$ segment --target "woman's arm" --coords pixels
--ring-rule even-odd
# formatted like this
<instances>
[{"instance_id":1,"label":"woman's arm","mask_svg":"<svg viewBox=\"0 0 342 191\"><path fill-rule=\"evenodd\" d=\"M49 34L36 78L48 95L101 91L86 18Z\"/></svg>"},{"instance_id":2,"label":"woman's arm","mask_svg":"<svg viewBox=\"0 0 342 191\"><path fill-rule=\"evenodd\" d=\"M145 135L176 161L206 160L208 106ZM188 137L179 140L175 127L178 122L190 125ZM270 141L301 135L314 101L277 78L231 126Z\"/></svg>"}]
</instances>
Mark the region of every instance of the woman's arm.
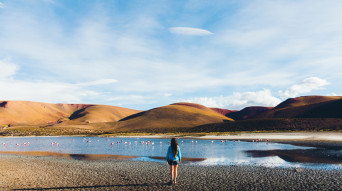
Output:
<instances>
[{"instance_id":1,"label":"woman's arm","mask_svg":"<svg viewBox=\"0 0 342 191\"><path fill-rule=\"evenodd\" d=\"M179 147L178 148L178 154L179 160L181 163L181 151Z\"/></svg>"}]
</instances>

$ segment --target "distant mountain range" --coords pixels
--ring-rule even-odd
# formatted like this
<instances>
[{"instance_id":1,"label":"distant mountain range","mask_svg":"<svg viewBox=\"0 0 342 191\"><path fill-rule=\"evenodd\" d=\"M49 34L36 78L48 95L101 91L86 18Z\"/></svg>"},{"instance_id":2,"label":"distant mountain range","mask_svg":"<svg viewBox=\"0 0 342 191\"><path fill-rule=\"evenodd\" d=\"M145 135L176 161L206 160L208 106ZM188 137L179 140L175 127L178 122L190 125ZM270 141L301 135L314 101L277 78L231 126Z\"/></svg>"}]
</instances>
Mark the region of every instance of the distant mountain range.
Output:
<instances>
[{"instance_id":1,"label":"distant mountain range","mask_svg":"<svg viewBox=\"0 0 342 191\"><path fill-rule=\"evenodd\" d=\"M342 96L301 96L303 97L290 98L273 108L265 107L248 107L239 111L227 113L226 116L230 117L236 121L233 123L219 123L207 124L195 127L189 130L193 132L213 132L246 131L276 131L280 130L293 131L320 130L342 130Z\"/></svg>"},{"instance_id":2,"label":"distant mountain range","mask_svg":"<svg viewBox=\"0 0 342 191\"><path fill-rule=\"evenodd\" d=\"M95 127L97 123L107 124L106 132L208 132L274 130L307 130L330 129L337 130L342 129L342 96L302 96L304 97L290 98L275 107L267 107L255 106L247 107L239 111L219 108L209 108L202 105L191 103L176 103L144 111L124 108L115 106L84 104L54 104L24 101L0 101L0 126L8 128L27 125L43 127L48 126L57 126L80 125L79 128L92 126Z\"/></svg>"}]
</instances>

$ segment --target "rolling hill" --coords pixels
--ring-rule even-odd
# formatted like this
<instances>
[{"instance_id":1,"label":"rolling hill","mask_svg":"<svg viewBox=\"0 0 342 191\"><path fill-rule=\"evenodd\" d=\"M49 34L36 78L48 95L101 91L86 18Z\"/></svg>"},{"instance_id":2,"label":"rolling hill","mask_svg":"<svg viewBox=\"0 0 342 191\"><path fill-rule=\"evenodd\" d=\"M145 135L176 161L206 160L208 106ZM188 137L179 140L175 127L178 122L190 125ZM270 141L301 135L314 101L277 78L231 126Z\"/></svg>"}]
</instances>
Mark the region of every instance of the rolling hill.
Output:
<instances>
[{"instance_id":1,"label":"rolling hill","mask_svg":"<svg viewBox=\"0 0 342 191\"><path fill-rule=\"evenodd\" d=\"M189 129L190 132L224 132L247 131L297 131L338 130L342 129L342 96L301 96L303 97L292 98L288 99L272 109L268 108L258 114L258 111L255 116L247 117L241 121L239 117L233 116L240 113L243 117L251 108L246 108L240 111L233 113L229 113L227 114L238 121L232 122L215 123L202 125Z\"/></svg>"},{"instance_id":2,"label":"rolling hill","mask_svg":"<svg viewBox=\"0 0 342 191\"><path fill-rule=\"evenodd\" d=\"M209 108L223 115L227 116L227 114L232 113L238 112L238 110L231 110L219 108Z\"/></svg>"},{"instance_id":3,"label":"rolling hill","mask_svg":"<svg viewBox=\"0 0 342 191\"><path fill-rule=\"evenodd\" d=\"M247 107L239 111L227 113L226 116L235 120L239 120L250 119L255 117L264 112L269 111L273 108L271 107L253 106L251 107Z\"/></svg>"},{"instance_id":4,"label":"rolling hill","mask_svg":"<svg viewBox=\"0 0 342 191\"><path fill-rule=\"evenodd\" d=\"M85 123L83 122L89 123L110 122L114 122L118 121L123 118L131 115L141 111L119 107L104 105L92 105L79 110L78 110L72 114L69 118L71 120L75 122Z\"/></svg>"},{"instance_id":5,"label":"rolling hill","mask_svg":"<svg viewBox=\"0 0 342 191\"><path fill-rule=\"evenodd\" d=\"M140 111L123 108L112 106L99 105L79 104L54 104L37 102L23 101L0 101L0 125L9 125L26 124L30 125L47 124L53 124L65 121L75 121L76 123L85 122L91 123L96 122L102 122L117 121L122 118Z\"/></svg>"},{"instance_id":6,"label":"rolling hill","mask_svg":"<svg viewBox=\"0 0 342 191\"><path fill-rule=\"evenodd\" d=\"M169 105L165 106L156 108L146 111L138 113L120 120L114 129L117 131L142 131L149 132L147 131L158 132L171 131L177 129L184 129L194 127L194 126L212 123L216 123L226 121L233 121L233 120L213 110L202 105L190 103L176 103Z\"/></svg>"},{"instance_id":7,"label":"rolling hill","mask_svg":"<svg viewBox=\"0 0 342 191\"><path fill-rule=\"evenodd\" d=\"M303 97L292 98L288 99L277 106L271 110L262 113L256 116L258 118L338 118L342 117L342 111L339 109L342 108L342 96L301 96Z\"/></svg>"}]
</instances>

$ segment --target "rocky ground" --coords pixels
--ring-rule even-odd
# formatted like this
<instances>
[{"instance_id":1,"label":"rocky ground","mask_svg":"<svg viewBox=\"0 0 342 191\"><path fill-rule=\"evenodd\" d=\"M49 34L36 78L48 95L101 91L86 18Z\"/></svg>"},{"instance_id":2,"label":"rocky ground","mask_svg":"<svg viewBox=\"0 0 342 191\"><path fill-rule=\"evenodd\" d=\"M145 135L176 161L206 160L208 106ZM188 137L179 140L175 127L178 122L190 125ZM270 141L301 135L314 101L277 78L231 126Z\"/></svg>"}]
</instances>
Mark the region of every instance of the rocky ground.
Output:
<instances>
[{"instance_id":1,"label":"rocky ground","mask_svg":"<svg viewBox=\"0 0 342 191\"><path fill-rule=\"evenodd\" d=\"M19 156L6 154L0 154L0 190L321 190L340 190L342 186L340 179L342 176L342 171L330 170L296 169L286 168L273 168L249 166L202 166L185 164L179 167L179 175L177 185L169 185L169 168L167 164L152 162L124 160L80 160L50 157Z\"/></svg>"}]
</instances>

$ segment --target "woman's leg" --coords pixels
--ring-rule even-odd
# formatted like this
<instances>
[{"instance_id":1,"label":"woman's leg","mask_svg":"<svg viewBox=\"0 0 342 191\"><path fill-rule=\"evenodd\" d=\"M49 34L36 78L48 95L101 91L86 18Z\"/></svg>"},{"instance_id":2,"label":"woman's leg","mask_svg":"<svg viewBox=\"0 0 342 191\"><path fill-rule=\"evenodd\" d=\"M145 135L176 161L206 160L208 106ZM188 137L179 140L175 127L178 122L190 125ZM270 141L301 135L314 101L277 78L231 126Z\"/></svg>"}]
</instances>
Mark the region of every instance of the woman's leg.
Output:
<instances>
[{"instance_id":1,"label":"woman's leg","mask_svg":"<svg viewBox=\"0 0 342 191\"><path fill-rule=\"evenodd\" d=\"M171 178L171 183L173 183L174 177L173 165L168 165L170 166Z\"/></svg>"},{"instance_id":2,"label":"woman's leg","mask_svg":"<svg viewBox=\"0 0 342 191\"><path fill-rule=\"evenodd\" d=\"M174 173L174 183L176 183L177 175L178 165L173 165L174 171L173 169Z\"/></svg>"}]
</instances>

